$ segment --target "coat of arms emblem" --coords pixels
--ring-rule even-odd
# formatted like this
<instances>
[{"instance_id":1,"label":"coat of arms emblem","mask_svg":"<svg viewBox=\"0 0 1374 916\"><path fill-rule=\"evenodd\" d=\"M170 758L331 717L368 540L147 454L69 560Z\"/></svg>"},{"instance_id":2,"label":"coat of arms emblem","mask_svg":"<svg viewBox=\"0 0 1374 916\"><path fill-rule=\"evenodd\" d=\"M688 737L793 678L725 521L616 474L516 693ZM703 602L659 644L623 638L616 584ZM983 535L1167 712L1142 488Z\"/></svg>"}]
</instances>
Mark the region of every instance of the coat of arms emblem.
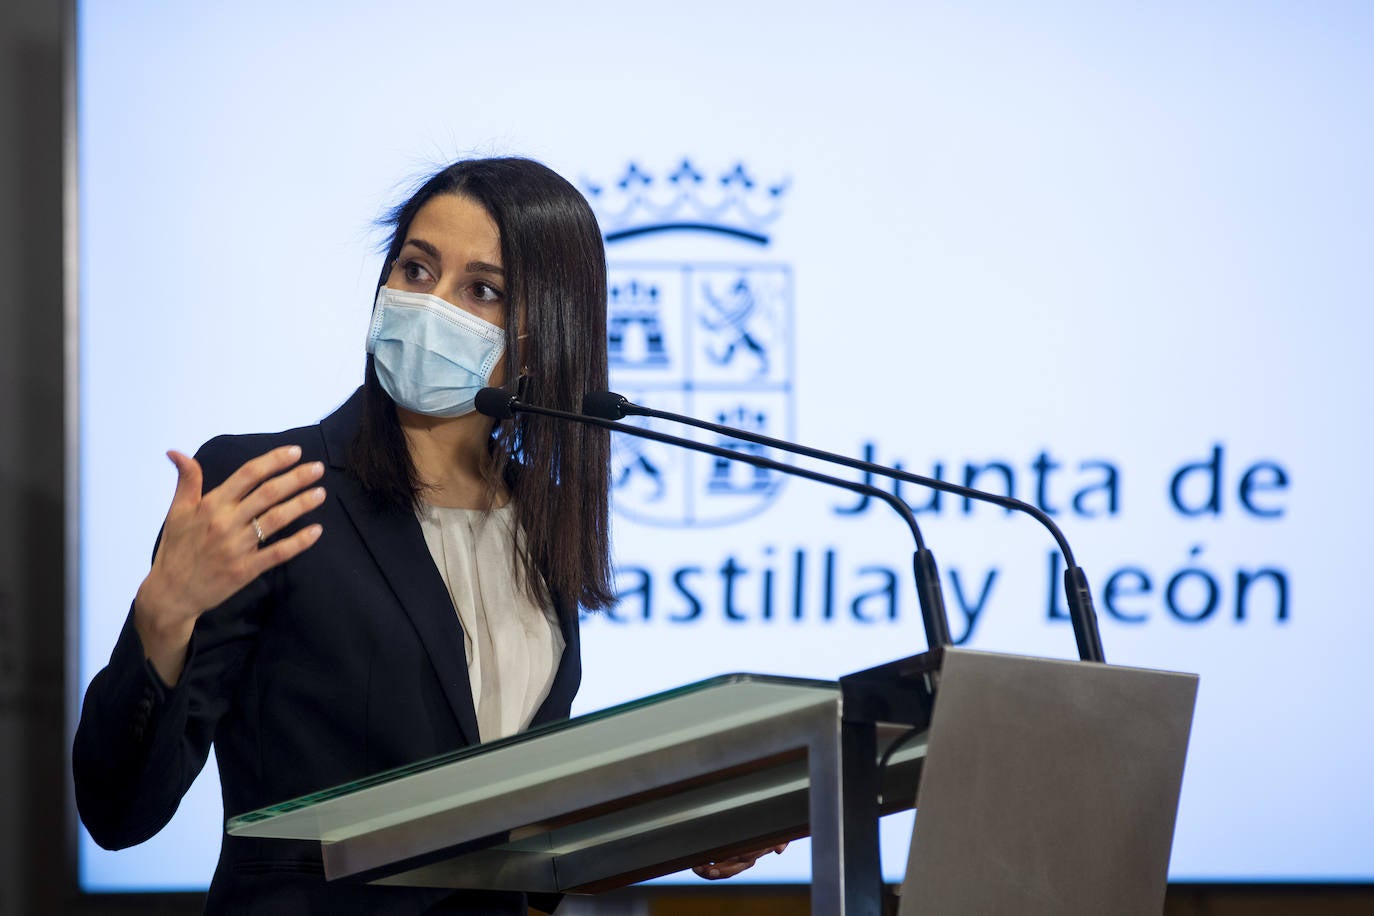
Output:
<instances>
[{"instance_id":1,"label":"coat of arms emblem","mask_svg":"<svg viewBox=\"0 0 1374 916\"><path fill-rule=\"evenodd\" d=\"M608 242L608 347L612 387L632 400L654 407L780 438L791 437L793 278L788 264L758 260L758 248L768 246L767 225L775 218L786 184L760 185L739 165L710 179L687 161L660 180L631 162L622 178L610 186L586 186ZM728 524L761 512L774 498L782 483L782 474L627 436L616 436L613 454L613 493L616 512L639 523L668 526ZM640 261L616 258L615 242L660 233L706 233L746 246L750 257ZM667 429L663 431L739 450L752 446L688 428Z\"/></svg>"}]
</instances>

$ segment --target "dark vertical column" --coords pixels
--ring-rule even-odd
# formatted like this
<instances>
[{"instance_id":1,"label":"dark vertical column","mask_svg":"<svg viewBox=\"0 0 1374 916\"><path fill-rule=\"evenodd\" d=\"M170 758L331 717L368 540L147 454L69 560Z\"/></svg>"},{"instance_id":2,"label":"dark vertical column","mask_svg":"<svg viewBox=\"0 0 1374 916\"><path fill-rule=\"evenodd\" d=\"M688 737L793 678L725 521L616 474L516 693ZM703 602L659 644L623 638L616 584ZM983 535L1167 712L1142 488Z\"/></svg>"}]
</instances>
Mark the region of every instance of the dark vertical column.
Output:
<instances>
[{"instance_id":1,"label":"dark vertical column","mask_svg":"<svg viewBox=\"0 0 1374 916\"><path fill-rule=\"evenodd\" d=\"M63 0L8 0L0 6L0 284L0 554L0 782L6 803L0 806L0 913L62 913L68 880L65 824L68 810L64 721L64 467L62 142L63 92Z\"/></svg>"}]
</instances>

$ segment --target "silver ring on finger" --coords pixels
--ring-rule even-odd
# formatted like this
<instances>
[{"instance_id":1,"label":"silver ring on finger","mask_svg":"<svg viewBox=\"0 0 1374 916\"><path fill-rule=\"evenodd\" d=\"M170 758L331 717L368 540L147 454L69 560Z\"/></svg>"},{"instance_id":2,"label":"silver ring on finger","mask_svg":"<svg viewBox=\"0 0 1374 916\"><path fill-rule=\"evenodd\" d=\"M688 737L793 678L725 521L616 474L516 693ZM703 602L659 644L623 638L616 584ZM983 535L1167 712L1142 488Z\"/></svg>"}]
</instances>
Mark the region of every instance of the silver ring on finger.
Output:
<instances>
[{"instance_id":1,"label":"silver ring on finger","mask_svg":"<svg viewBox=\"0 0 1374 916\"><path fill-rule=\"evenodd\" d=\"M251 524L257 540L259 547L262 547L266 538L257 516L251 518Z\"/></svg>"}]
</instances>

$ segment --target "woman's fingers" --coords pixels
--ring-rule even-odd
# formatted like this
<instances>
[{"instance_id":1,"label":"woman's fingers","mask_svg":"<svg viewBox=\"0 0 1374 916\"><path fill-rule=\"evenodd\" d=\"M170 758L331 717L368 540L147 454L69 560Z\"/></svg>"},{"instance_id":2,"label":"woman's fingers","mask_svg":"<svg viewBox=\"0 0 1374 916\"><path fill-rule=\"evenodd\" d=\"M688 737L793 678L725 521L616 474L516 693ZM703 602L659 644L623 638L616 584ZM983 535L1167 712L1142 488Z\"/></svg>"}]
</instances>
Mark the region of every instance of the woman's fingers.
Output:
<instances>
[{"instance_id":1,"label":"woman's fingers","mask_svg":"<svg viewBox=\"0 0 1374 916\"><path fill-rule=\"evenodd\" d=\"M322 533L322 526L317 523L307 526L287 537L272 543L258 551L255 558L256 571L254 577L297 556L315 543Z\"/></svg>"},{"instance_id":2,"label":"woman's fingers","mask_svg":"<svg viewBox=\"0 0 1374 916\"><path fill-rule=\"evenodd\" d=\"M256 517L261 521L269 512L287 504L290 498L323 476L324 468L322 462L310 462L293 468L264 482L244 498L239 504L237 516L245 524L251 524L251 519ZM269 530L264 528L265 535L270 537L293 519L283 518ZM317 501L306 508L313 508Z\"/></svg>"},{"instance_id":3,"label":"woman's fingers","mask_svg":"<svg viewBox=\"0 0 1374 916\"><path fill-rule=\"evenodd\" d=\"M326 494L323 487L306 487L323 476L324 463L316 461L291 467L290 463L300 457L298 446L285 446L264 454L247 462L218 488L215 495L229 499L246 484L253 486L230 511L231 525L247 532L249 546L262 549L274 536L323 503ZM269 550L259 550L247 565L255 576L289 559L313 544L321 532L316 524L313 533L303 537L304 530L273 544ZM265 474L276 475L263 480Z\"/></svg>"},{"instance_id":4,"label":"woman's fingers","mask_svg":"<svg viewBox=\"0 0 1374 916\"><path fill-rule=\"evenodd\" d=\"M257 521L263 541L267 541L308 512L322 504L326 495L323 487L314 487L299 493L288 500L278 503L260 514L253 516Z\"/></svg>"},{"instance_id":5,"label":"woman's fingers","mask_svg":"<svg viewBox=\"0 0 1374 916\"><path fill-rule=\"evenodd\" d=\"M732 877L752 867L755 860L741 861L731 859L705 866L699 866L693 870L700 876L712 881Z\"/></svg>"},{"instance_id":6,"label":"woman's fingers","mask_svg":"<svg viewBox=\"0 0 1374 916\"><path fill-rule=\"evenodd\" d=\"M200 500L202 491L202 472L199 464L195 459L173 449L165 454L177 469L178 477L172 503L173 510L179 507L192 507Z\"/></svg>"},{"instance_id":7,"label":"woman's fingers","mask_svg":"<svg viewBox=\"0 0 1374 916\"><path fill-rule=\"evenodd\" d=\"M709 862L703 865L693 867L693 871L700 877L710 880L717 880L732 877L752 867L758 859L769 853L782 853L787 847L788 843L784 842L779 844L725 859Z\"/></svg>"},{"instance_id":8,"label":"woman's fingers","mask_svg":"<svg viewBox=\"0 0 1374 916\"><path fill-rule=\"evenodd\" d=\"M227 501L235 504L239 503L267 479L294 465L301 457L301 448L295 444L274 449L246 462L232 474L213 492Z\"/></svg>"}]
</instances>

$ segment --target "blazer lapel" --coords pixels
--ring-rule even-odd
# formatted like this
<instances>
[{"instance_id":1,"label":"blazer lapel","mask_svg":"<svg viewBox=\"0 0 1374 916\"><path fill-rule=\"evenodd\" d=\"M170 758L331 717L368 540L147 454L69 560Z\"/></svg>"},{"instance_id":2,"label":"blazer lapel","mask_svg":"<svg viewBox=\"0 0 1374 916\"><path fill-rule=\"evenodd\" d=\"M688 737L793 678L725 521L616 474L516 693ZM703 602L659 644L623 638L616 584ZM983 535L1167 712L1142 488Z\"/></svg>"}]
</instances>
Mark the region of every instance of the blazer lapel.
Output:
<instances>
[{"instance_id":1,"label":"blazer lapel","mask_svg":"<svg viewBox=\"0 0 1374 916\"><path fill-rule=\"evenodd\" d=\"M473 744L481 741L467 668L462 629L443 581L431 558L417 519L411 514L391 508L377 507L350 475L334 486L331 495L342 505L421 639L464 736ZM362 397L361 390L321 424L332 467L345 468L347 451L357 426Z\"/></svg>"},{"instance_id":2,"label":"blazer lapel","mask_svg":"<svg viewBox=\"0 0 1374 916\"><path fill-rule=\"evenodd\" d=\"M565 646L553 681L548 694L531 721L531 727L569 717L571 713L571 705L580 685L581 676L580 653L579 610L576 604L557 599L555 601Z\"/></svg>"}]
</instances>

